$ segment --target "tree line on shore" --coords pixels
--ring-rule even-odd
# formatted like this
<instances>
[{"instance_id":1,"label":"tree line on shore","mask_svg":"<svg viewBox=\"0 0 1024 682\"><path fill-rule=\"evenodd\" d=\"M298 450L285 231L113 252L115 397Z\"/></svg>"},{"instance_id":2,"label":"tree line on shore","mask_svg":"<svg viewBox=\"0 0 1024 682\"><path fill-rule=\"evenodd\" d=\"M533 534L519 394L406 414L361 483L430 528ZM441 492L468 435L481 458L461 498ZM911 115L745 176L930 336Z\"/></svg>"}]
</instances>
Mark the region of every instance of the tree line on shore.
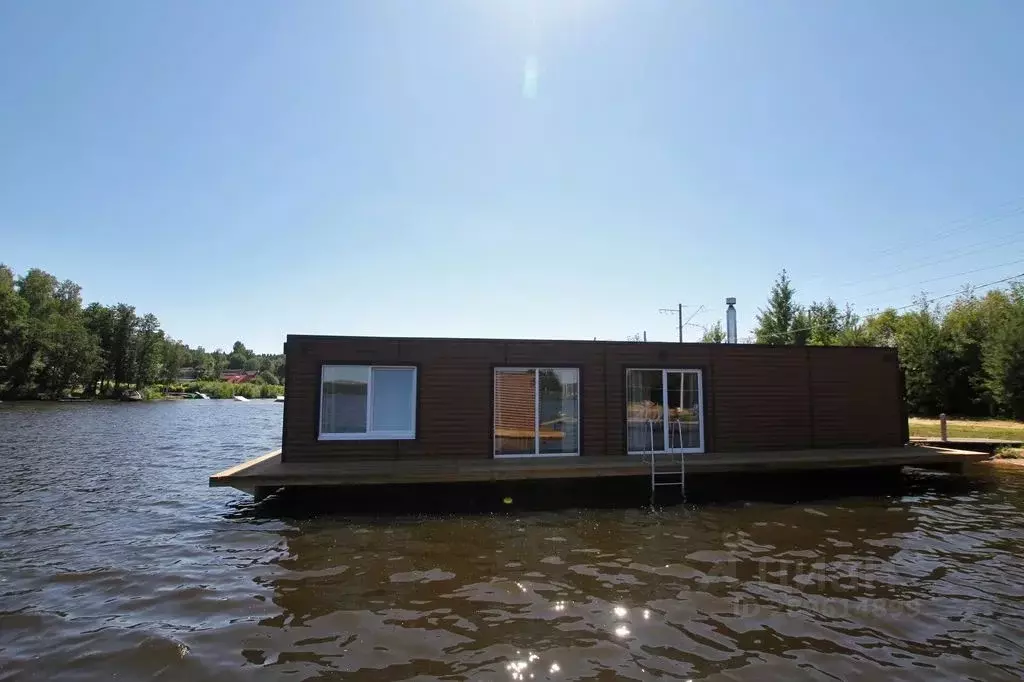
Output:
<instances>
[{"instance_id":1,"label":"tree line on shore","mask_svg":"<svg viewBox=\"0 0 1024 682\"><path fill-rule=\"evenodd\" d=\"M40 397L58 397L79 389L86 395L107 394L116 395L127 389L142 390L154 385L179 383L184 369L189 368L190 379L197 381L216 381L226 369L257 371L257 383L276 385L284 382L284 355L256 354L237 341L229 353L219 349L209 352L201 347L194 348L167 335L154 314L140 314L134 307L124 303L109 305L91 303L83 307L80 286L69 280L61 281L41 269L32 269L19 278L8 266L0 265L0 395L11 398Z\"/></svg>"},{"instance_id":2,"label":"tree line on shore","mask_svg":"<svg viewBox=\"0 0 1024 682\"><path fill-rule=\"evenodd\" d=\"M968 287L947 306L923 299L910 309L889 308L863 318L847 306L841 309L831 298L802 305L785 270L772 286L766 305L759 310L751 342L764 344L882 346L897 348L905 377L906 400L911 414L933 415L941 412L969 416L1011 416L1024 420L1024 284L1017 283L978 296ZM69 280L60 281L47 272L34 268L18 278L7 266L0 265L0 395L7 397L58 397L78 389L89 395L180 383L186 367L192 381L213 382L228 368L258 372L257 383L268 385L284 384L284 356L255 353L238 340L229 352L192 347L165 334L154 314L139 314L132 305L91 303L83 307L80 286ZM722 343L725 335L719 323L705 333L702 341Z\"/></svg>"},{"instance_id":3,"label":"tree line on shore","mask_svg":"<svg viewBox=\"0 0 1024 682\"><path fill-rule=\"evenodd\" d=\"M908 309L889 308L862 318L847 305L842 309L831 299L802 306L784 269L772 287L765 307L759 310L752 340L759 344L882 346L897 348L905 379L905 396L910 413L922 415L945 413L979 417L1004 415L1024 420L1024 283L1011 283L1006 289L993 289L980 296L968 287L948 305L940 305L923 297ZM705 332L704 342L722 342L724 338L720 325Z\"/></svg>"}]
</instances>

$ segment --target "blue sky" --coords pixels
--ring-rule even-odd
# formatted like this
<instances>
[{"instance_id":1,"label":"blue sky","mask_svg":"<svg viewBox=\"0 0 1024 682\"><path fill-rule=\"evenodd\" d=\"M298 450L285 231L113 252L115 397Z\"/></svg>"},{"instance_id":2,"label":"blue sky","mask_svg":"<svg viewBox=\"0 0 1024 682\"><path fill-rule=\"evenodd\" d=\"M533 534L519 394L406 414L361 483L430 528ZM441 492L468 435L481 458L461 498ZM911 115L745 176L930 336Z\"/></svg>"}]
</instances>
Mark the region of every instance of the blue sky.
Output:
<instances>
[{"instance_id":1,"label":"blue sky","mask_svg":"<svg viewBox=\"0 0 1024 682\"><path fill-rule=\"evenodd\" d=\"M922 289L940 294L1024 271L1024 42L1024 4L1013 0L790 1L570 0L563 2L173 0L160 2L0 2L0 259L21 273L33 265L82 284L85 300L125 301L158 316L167 332L196 346L227 347L237 338L260 351L277 351L286 333L620 339L645 329L653 340L675 339L674 319L657 311L680 303L708 308L692 320L707 325L722 317L725 296L737 296L741 335L748 332L778 270L788 268L803 302L829 296L860 309L907 304Z\"/></svg>"}]
</instances>

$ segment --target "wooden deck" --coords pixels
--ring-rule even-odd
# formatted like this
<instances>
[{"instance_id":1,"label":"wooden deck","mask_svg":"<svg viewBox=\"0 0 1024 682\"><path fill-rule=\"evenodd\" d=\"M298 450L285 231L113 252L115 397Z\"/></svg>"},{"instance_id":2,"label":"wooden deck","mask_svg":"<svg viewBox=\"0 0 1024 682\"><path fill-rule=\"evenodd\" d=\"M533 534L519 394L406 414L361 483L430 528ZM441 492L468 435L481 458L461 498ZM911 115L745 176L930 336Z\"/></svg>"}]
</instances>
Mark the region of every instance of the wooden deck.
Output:
<instances>
[{"instance_id":1,"label":"wooden deck","mask_svg":"<svg viewBox=\"0 0 1024 682\"><path fill-rule=\"evenodd\" d=\"M923 445L933 447L949 447L964 450L992 453L1004 447L1024 447L1024 441L1007 439L981 438L949 438L944 441L938 437L916 437L911 437L911 443L915 445Z\"/></svg>"},{"instance_id":2,"label":"wooden deck","mask_svg":"<svg viewBox=\"0 0 1024 682\"><path fill-rule=\"evenodd\" d=\"M261 490L290 486L355 486L389 484L509 481L513 480L644 476L650 474L650 464L638 456L558 457L503 459L462 459L376 460L344 459L326 462L283 463L278 450L212 475L209 480L210 486L228 486L260 495ZM733 453L687 454L685 466L688 474L915 466L938 468L955 468L963 464L989 458L986 453L923 446L913 447L861 449L834 449ZM668 457L659 459L659 467L668 465Z\"/></svg>"}]
</instances>

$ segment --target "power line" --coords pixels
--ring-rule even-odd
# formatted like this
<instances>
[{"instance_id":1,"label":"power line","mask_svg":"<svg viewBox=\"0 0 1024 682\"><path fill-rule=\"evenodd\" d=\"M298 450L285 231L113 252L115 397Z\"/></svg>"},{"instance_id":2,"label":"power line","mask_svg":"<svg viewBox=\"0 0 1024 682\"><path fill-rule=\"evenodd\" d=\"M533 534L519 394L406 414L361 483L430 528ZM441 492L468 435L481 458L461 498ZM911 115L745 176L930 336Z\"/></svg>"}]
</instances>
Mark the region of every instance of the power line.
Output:
<instances>
[{"instance_id":1,"label":"power line","mask_svg":"<svg viewBox=\"0 0 1024 682\"><path fill-rule=\"evenodd\" d=\"M990 248L1000 247L1015 244L1024 240L1024 234L1017 233L1008 239L992 244L992 239L970 245L966 248L974 250L961 251L949 257L936 260L932 260L908 267L902 268L886 273L877 273L871 276L839 285L837 288L844 288L874 280L882 276L900 274L917 270L931 266L958 260L964 257L979 254ZM977 249L973 247L985 244L986 248Z\"/></svg>"},{"instance_id":2,"label":"power line","mask_svg":"<svg viewBox=\"0 0 1024 682\"><path fill-rule=\"evenodd\" d=\"M972 289L982 289L987 287L1017 279L1024 277L1024 271L1022 273L983 284L969 287ZM942 300L959 295L963 292L963 289L940 296L928 298L927 300L932 301ZM897 311L902 310L916 306L917 302L893 309Z\"/></svg>"},{"instance_id":3,"label":"power line","mask_svg":"<svg viewBox=\"0 0 1024 682\"><path fill-rule=\"evenodd\" d=\"M679 343L683 343L683 338L684 328L689 325L690 321L698 314L704 310L706 306L702 304L697 306L697 310L684 321L683 316L683 308L690 308L695 306L689 305L684 305L680 302L676 308L663 308L659 309L659 313L674 314L678 314L678 331Z\"/></svg>"},{"instance_id":4,"label":"power line","mask_svg":"<svg viewBox=\"0 0 1024 682\"><path fill-rule=\"evenodd\" d=\"M1009 206L1015 206L1012 210L1005 212L993 213L977 218L960 219L953 221L950 227L934 234L928 235L927 239L914 239L891 246L874 253L869 252L862 255L866 258L877 259L885 257L893 253L899 253L911 248L920 250L923 244L932 244L954 234L963 231L968 227L982 227L1024 214L1024 197L1019 197L996 206L996 210ZM825 279L828 275L817 275L809 278L809 282ZM858 280L840 286L848 286L867 280Z\"/></svg>"},{"instance_id":5,"label":"power line","mask_svg":"<svg viewBox=\"0 0 1024 682\"><path fill-rule=\"evenodd\" d=\"M928 241L932 243L960 231L971 224L977 227L992 224L1024 213L1024 197L1017 198L998 205L997 210L1012 205L1016 205L1014 209L1005 213L991 213L983 217L977 218L960 219L953 222L949 228L937 233L928 236ZM895 252L899 252L913 246L920 246L921 240L915 239L884 249L874 255L877 257Z\"/></svg>"},{"instance_id":6,"label":"power line","mask_svg":"<svg viewBox=\"0 0 1024 682\"><path fill-rule=\"evenodd\" d=\"M1024 259L1021 259L995 265L943 276L897 286L862 294L858 297L867 297L898 290L942 280L976 273L1024 263Z\"/></svg>"},{"instance_id":7,"label":"power line","mask_svg":"<svg viewBox=\"0 0 1024 682\"><path fill-rule=\"evenodd\" d=\"M1015 275L1007 277L979 285L971 287L973 289L981 289L1024 277L1024 271ZM939 296L927 298L928 301L935 301L942 300L959 295L964 291L961 289L950 293ZM802 332L809 332L823 325L819 324L803 328L787 330L785 334L794 334ZM919 305L919 302L914 302L907 305L895 308L891 310L898 311L905 310Z\"/></svg>"}]
</instances>

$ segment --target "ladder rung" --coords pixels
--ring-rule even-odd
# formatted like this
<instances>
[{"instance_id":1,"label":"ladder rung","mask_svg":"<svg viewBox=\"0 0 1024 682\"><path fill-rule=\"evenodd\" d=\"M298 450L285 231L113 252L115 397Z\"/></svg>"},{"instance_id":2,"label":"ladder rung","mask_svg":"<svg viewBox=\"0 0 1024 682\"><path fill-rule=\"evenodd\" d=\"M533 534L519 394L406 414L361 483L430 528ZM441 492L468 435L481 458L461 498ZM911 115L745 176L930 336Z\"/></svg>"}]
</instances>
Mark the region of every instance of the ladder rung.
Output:
<instances>
[{"instance_id":1,"label":"ladder rung","mask_svg":"<svg viewBox=\"0 0 1024 682\"><path fill-rule=\"evenodd\" d=\"M652 485L656 486L681 486L683 482L679 481L681 482L656 482Z\"/></svg>"}]
</instances>

